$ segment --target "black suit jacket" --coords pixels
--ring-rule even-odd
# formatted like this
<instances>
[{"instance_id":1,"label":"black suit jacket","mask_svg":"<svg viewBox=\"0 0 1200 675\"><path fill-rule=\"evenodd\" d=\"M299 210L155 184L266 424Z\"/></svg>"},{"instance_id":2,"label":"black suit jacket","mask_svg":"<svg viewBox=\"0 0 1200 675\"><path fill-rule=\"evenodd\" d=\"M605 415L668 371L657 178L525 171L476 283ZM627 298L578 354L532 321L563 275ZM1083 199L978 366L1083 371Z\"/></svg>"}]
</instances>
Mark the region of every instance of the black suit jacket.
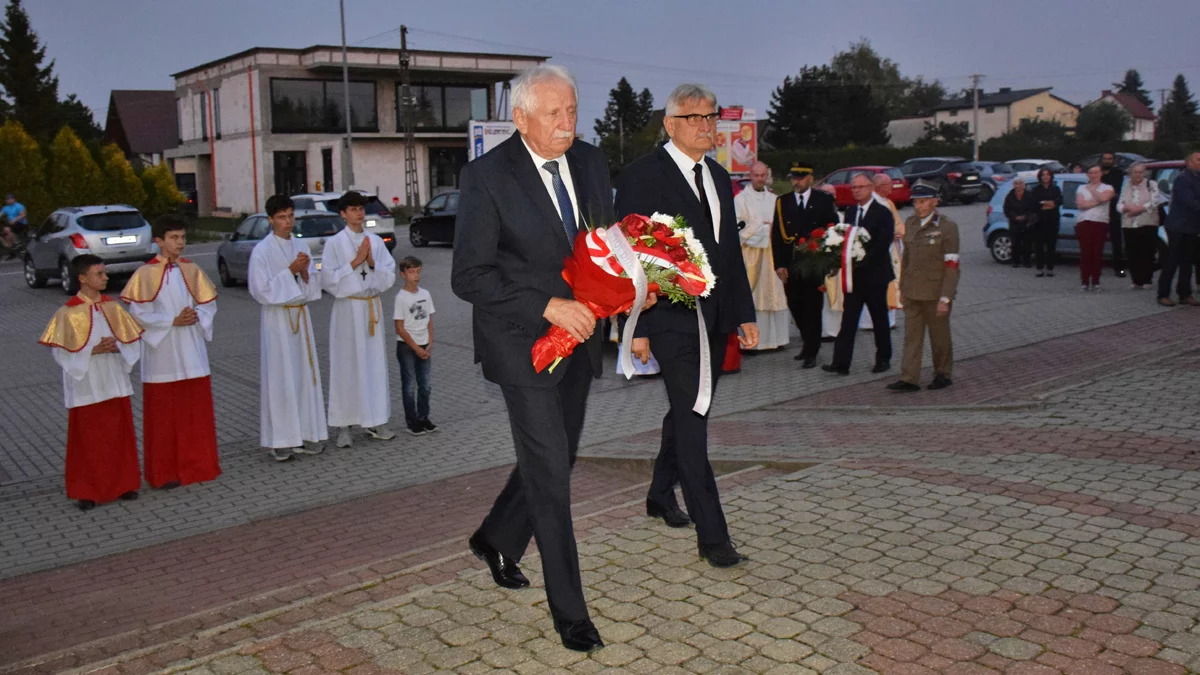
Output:
<instances>
[{"instance_id":1,"label":"black suit jacket","mask_svg":"<svg viewBox=\"0 0 1200 675\"><path fill-rule=\"evenodd\" d=\"M870 239L866 246L866 255L862 263L854 268L855 286L885 286L895 278L890 253L890 247L894 240L895 222L893 215L889 209L873 199L870 203L859 226L865 228L870 235ZM844 213L846 223L854 224L857 211L859 207L855 204L847 208Z\"/></svg>"},{"instance_id":2,"label":"black suit jacket","mask_svg":"<svg viewBox=\"0 0 1200 675\"><path fill-rule=\"evenodd\" d=\"M559 383L567 369L561 365L552 372L535 373L531 360L532 345L552 325L541 317L551 297L572 298L571 290L562 277L563 262L571 253L561 218L529 153L518 133L479 159L470 162L461 172L451 281L454 294L473 305L473 328L476 363L482 363L484 377L497 384L547 388ZM612 193L606 158L598 148L577 139L565 155L575 189L580 230L587 223L608 223L612 221ZM577 348L573 358L589 358L596 378L602 374L600 332Z\"/></svg>"},{"instance_id":3,"label":"black suit jacket","mask_svg":"<svg viewBox=\"0 0 1200 675\"><path fill-rule=\"evenodd\" d=\"M720 165L708 157L704 159L713 177L720 203L709 205L713 210L720 209L721 219L719 245L713 234L691 183L683 175L663 146L637 159L623 170L618 179L616 206L618 220L632 213L649 216L656 212L684 218L704 247L717 280L710 297L698 300L709 332L733 333L741 324L755 322L754 304L741 250L730 176ZM636 337L647 337L659 331L697 332L695 312L662 300L641 316L635 333Z\"/></svg>"},{"instance_id":4,"label":"black suit jacket","mask_svg":"<svg viewBox=\"0 0 1200 675\"><path fill-rule=\"evenodd\" d=\"M795 240L798 237L808 238L814 228L825 228L838 222L835 199L830 195L814 188L810 192L803 211L798 207L796 193L790 192L777 198L776 209L771 232L772 255L775 269L785 268L790 270L793 261Z\"/></svg>"}]
</instances>

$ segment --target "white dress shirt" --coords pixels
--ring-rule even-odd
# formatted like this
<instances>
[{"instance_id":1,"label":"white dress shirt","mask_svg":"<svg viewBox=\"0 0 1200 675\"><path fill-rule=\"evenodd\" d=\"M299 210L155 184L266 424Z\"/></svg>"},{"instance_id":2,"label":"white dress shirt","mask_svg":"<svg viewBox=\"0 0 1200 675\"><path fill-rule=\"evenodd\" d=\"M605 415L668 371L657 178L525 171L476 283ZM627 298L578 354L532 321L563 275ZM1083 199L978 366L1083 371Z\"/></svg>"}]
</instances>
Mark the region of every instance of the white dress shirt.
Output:
<instances>
[{"instance_id":1,"label":"white dress shirt","mask_svg":"<svg viewBox=\"0 0 1200 675\"><path fill-rule=\"evenodd\" d=\"M577 202L577 198L569 166L565 154L555 158L543 158L533 151L526 141L522 138L523 143L528 151L556 210L561 214L562 210L553 186L553 175L542 166L548 161L557 161L560 176L568 193L577 227L581 229L580 221L581 215ZM602 227L608 224L597 224Z\"/></svg>"},{"instance_id":2,"label":"white dress shirt","mask_svg":"<svg viewBox=\"0 0 1200 675\"><path fill-rule=\"evenodd\" d=\"M806 207L809 203L812 193L812 189L810 188L801 193L795 192L794 193L796 200L797 206Z\"/></svg>"},{"instance_id":3,"label":"white dress shirt","mask_svg":"<svg viewBox=\"0 0 1200 675\"><path fill-rule=\"evenodd\" d=\"M694 167L699 163L702 167L703 182L713 221L713 231L714 239L719 243L721 219L721 206L715 183L710 169L702 156L700 162L693 160L676 147L672 142L668 142L664 147L668 154L676 163L693 193L699 201L700 197L695 185L695 178ZM696 223L690 223L691 227L696 227ZM679 214L668 214L674 216Z\"/></svg>"}]
</instances>

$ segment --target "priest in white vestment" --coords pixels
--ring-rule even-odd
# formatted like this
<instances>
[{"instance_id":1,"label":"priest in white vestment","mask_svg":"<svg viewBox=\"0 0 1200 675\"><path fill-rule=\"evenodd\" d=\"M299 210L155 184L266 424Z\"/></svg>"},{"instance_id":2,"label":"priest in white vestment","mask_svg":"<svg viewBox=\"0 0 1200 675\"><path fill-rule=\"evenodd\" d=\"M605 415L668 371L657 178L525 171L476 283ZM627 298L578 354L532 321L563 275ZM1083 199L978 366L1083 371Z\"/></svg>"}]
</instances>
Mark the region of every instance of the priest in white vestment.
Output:
<instances>
[{"instance_id":1,"label":"priest in white vestment","mask_svg":"<svg viewBox=\"0 0 1200 675\"><path fill-rule=\"evenodd\" d=\"M396 276L396 264L381 238L364 230L366 198L356 191L348 191L339 201L339 211L348 226L325 242L322 258L321 282L324 290L335 297L330 324L330 386L328 421L330 426L339 428L336 443L338 447L349 447L352 443L349 426L362 426L371 437L381 440L391 440L396 434L387 427L391 410L387 359L384 341L385 330L380 294L393 286Z\"/></svg>"},{"instance_id":2,"label":"priest in white vestment","mask_svg":"<svg viewBox=\"0 0 1200 675\"><path fill-rule=\"evenodd\" d=\"M788 345L791 320L783 283L775 271L771 247L770 229L773 221L776 197L766 186L769 178L769 169L763 162L755 162L750 171L751 185L739 193L734 200L737 221L745 226L739 231L746 270L751 285L760 337L756 350L773 350Z\"/></svg>"},{"instance_id":3,"label":"priest in white vestment","mask_svg":"<svg viewBox=\"0 0 1200 675\"><path fill-rule=\"evenodd\" d=\"M291 236L294 225L294 210L290 197L276 195L267 200L266 209L273 232L253 248L249 268L249 290L253 298L262 305L260 329L260 409L261 413L260 442L277 462L289 460L294 454L319 454L328 435L318 355L307 305L320 299L321 287L315 266L309 255L309 245Z\"/></svg>"}]
</instances>

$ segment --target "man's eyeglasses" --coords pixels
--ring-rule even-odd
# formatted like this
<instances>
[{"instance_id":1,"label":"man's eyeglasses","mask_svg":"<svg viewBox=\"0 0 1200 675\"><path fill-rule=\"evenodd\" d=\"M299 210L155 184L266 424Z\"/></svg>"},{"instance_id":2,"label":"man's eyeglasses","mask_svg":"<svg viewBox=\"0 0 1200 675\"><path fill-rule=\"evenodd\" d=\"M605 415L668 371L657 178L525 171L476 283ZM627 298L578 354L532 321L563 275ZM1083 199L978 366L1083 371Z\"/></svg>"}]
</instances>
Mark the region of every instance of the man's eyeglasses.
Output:
<instances>
[{"instance_id":1,"label":"man's eyeglasses","mask_svg":"<svg viewBox=\"0 0 1200 675\"><path fill-rule=\"evenodd\" d=\"M673 118L686 120L687 124L690 126L695 127L700 125L702 120L706 124L715 124L720 115L716 112L704 115L699 114L679 115L672 115Z\"/></svg>"}]
</instances>

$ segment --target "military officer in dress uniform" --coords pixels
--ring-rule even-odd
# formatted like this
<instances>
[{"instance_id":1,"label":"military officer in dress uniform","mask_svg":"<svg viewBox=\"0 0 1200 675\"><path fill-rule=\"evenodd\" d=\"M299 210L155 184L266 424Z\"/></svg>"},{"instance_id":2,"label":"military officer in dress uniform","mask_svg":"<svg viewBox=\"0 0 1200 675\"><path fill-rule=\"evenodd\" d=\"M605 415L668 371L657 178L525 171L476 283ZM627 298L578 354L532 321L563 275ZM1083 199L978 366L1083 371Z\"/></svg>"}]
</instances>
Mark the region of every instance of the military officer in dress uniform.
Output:
<instances>
[{"instance_id":1,"label":"military officer in dress uniform","mask_svg":"<svg viewBox=\"0 0 1200 675\"><path fill-rule=\"evenodd\" d=\"M838 222L835 199L824 191L812 189L814 179L812 166L803 162L795 162L788 173L795 191L778 197L771 232L771 247L776 274L784 283L788 308L801 334L803 343L802 350L794 359L803 361L803 368L814 368L821 344L822 328L822 311L826 297L820 289L825 280L803 278L790 272L795 244L798 238L808 238L814 229L827 227Z\"/></svg>"},{"instance_id":2,"label":"military officer in dress uniform","mask_svg":"<svg viewBox=\"0 0 1200 675\"><path fill-rule=\"evenodd\" d=\"M915 392L920 390L920 376L925 331L929 331L935 376L928 390L944 389L952 384L952 345L949 318L960 275L959 262L959 229L954 222L937 211L938 191L936 187L920 180L912 189L914 215L906 219L900 291L906 319L901 379L886 388L898 392Z\"/></svg>"}]
</instances>

